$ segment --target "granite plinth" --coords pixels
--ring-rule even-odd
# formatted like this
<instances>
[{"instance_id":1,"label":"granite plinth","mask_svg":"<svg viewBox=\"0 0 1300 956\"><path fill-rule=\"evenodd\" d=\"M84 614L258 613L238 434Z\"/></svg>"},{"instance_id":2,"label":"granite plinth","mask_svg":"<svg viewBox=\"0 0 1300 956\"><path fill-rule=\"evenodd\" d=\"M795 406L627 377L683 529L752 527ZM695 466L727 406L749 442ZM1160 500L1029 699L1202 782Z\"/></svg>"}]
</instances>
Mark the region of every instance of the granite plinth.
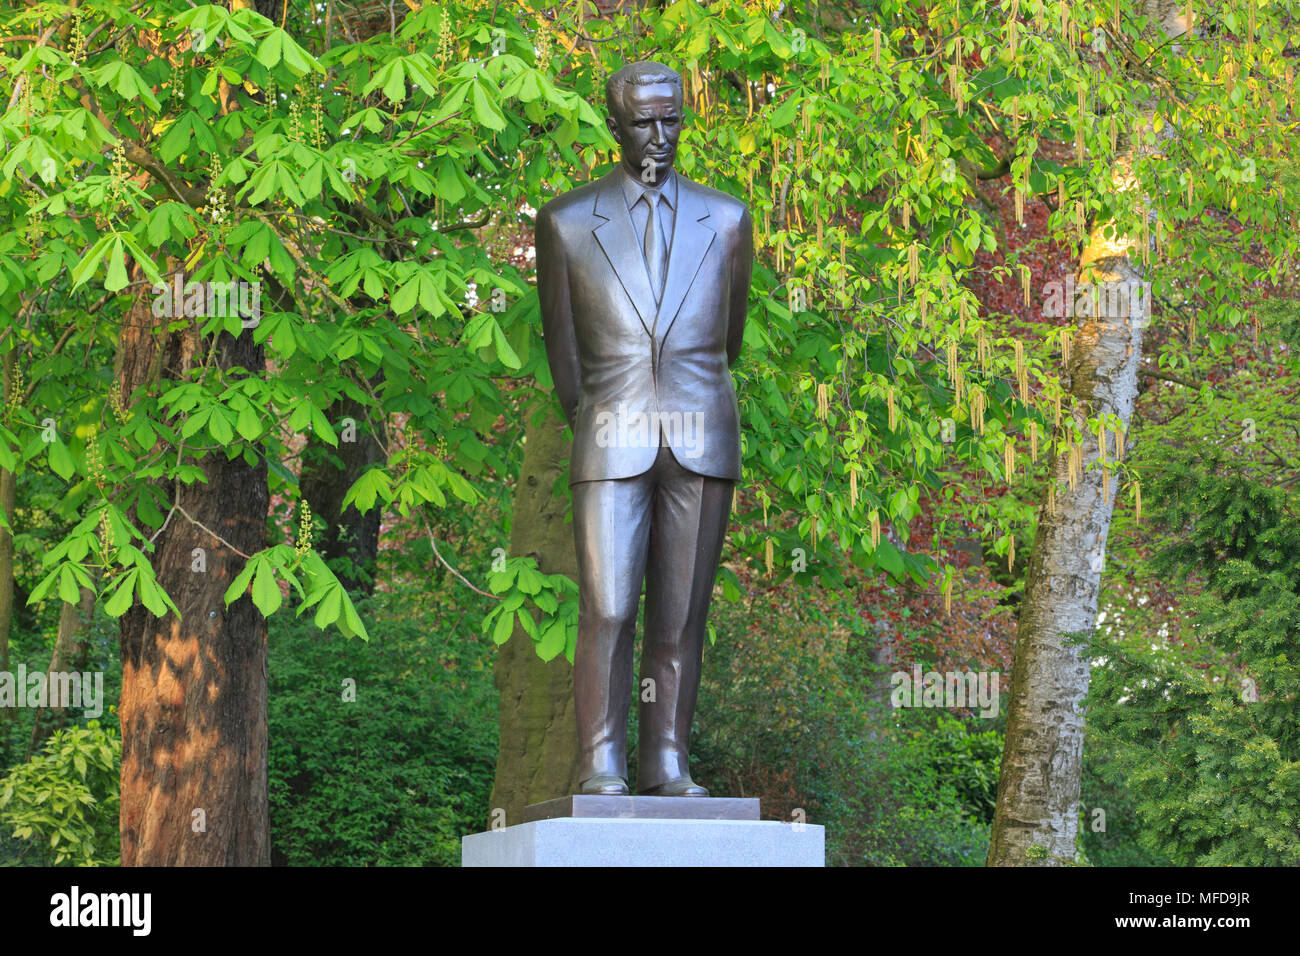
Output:
<instances>
[{"instance_id":1,"label":"granite plinth","mask_svg":"<svg viewBox=\"0 0 1300 956\"><path fill-rule=\"evenodd\" d=\"M556 817L531 821L483 833L469 835L462 838L462 865L480 867L824 867L824 828L819 825L753 820L638 818L630 817Z\"/></svg>"}]
</instances>

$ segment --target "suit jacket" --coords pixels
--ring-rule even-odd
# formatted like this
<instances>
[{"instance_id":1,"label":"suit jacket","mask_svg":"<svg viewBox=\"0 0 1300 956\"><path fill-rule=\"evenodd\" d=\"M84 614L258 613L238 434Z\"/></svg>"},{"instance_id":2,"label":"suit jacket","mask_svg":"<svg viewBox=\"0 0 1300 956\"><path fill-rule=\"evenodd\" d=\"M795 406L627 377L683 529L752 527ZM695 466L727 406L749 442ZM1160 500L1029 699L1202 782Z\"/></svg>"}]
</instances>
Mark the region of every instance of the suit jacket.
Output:
<instances>
[{"instance_id":1,"label":"suit jacket","mask_svg":"<svg viewBox=\"0 0 1300 956\"><path fill-rule=\"evenodd\" d=\"M661 431L681 466L701 475L738 481L741 475L739 414L730 371L742 344L753 258L752 219L743 202L678 175L677 207L661 302L656 306L643 256L641 238L635 234L617 168L606 176L559 196L539 209L536 222L537 277L545 343L555 390L574 435L569 482L629 478L649 470L658 454Z\"/></svg>"}]
</instances>

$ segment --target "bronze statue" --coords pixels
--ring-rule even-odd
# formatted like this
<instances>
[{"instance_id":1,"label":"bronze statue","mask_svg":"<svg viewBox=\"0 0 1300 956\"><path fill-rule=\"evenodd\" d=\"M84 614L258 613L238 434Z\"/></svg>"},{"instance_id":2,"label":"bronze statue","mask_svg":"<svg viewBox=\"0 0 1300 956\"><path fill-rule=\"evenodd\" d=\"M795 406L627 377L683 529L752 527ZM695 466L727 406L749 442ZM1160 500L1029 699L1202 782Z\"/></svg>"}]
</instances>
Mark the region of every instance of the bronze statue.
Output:
<instances>
[{"instance_id":1,"label":"bronze statue","mask_svg":"<svg viewBox=\"0 0 1300 956\"><path fill-rule=\"evenodd\" d=\"M653 61L625 65L606 82L607 125L622 149L621 165L608 175L557 197L539 209L536 225L538 284L547 353L557 395L574 434L570 473L579 574L579 632L575 654L574 688L582 794L628 794L626 736L632 684L632 646L643 579L646 591L646 630L642 657L638 793L659 796L708 796L689 774L689 736L699 685L706 620L736 482L741 478L739 414L730 369L741 348L753 259L752 216L738 199L686 179L673 169L682 122L682 81L676 71Z\"/></svg>"}]
</instances>

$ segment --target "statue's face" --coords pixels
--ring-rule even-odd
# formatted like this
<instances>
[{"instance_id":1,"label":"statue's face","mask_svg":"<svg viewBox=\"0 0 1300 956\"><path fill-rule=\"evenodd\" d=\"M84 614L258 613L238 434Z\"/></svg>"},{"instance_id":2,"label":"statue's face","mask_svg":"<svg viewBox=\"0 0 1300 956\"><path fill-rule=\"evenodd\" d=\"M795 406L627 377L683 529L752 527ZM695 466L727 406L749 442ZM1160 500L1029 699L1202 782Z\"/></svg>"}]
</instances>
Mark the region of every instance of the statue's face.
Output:
<instances>
[{"instance_id":1,"label":"statue's face","mask_svg":"<svg viewBox=\"0 0 1300 956\"><path fill-rule=\"evenodd\" d=\"M607 120L608 127L622 149L622 163L629 173L645 182L661 183L668 175L674 162L681 129L682 113L679 92L675 86L667 83L642 85L628 83L624 86L621 106Z\"/></svg>"}]
</instances>

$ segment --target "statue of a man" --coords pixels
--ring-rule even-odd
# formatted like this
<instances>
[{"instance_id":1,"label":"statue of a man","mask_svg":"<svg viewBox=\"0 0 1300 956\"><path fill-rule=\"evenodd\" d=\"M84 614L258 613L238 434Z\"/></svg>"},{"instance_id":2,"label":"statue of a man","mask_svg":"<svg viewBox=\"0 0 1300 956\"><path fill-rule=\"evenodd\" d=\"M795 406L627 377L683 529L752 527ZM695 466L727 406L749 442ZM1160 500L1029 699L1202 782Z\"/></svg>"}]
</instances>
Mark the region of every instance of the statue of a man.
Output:
<instances>
[{"instance_id":1,"label":"statue of a man","mask_svg":"<svg viewBox=\"0 0 1300 956\"><path fill-rule=\"evenodd\" d=\"M673 169L683 118L681 76L662 64L644 60L624 66L606 82L607 125L622 149L621 164L608 175L555 198L538 211L535 243L546 351L558 398L573 432L571 480L580 593L574 686L582 794L628 794L626 735L632 687L633 641L643 580L647 594L641 671L638 793L659 796L708 796L689 776L689 736L699 685L707 613L727 526L734 485L741 477L739 414L730 369L741 349L753 258L752 219L743 202L687 179Z\"/></svg>"}]
</instances>

